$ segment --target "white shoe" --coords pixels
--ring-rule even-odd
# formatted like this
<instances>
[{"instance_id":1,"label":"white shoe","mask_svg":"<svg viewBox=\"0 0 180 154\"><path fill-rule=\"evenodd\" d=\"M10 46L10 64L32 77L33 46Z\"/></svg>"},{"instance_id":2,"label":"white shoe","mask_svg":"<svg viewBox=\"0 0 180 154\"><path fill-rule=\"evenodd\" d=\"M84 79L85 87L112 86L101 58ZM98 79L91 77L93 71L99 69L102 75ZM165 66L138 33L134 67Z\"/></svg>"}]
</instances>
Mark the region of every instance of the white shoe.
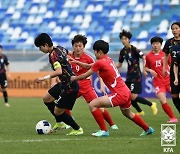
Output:
<instances>
[{"instance_id":1,"label":"white shoe","mask_svg":"<svg viewBox=\"0 0 180 154\"><path fill-rule=\"evenodd\" d=\"M7 103L3 104L7 107L10 107L9 103Z\"/></svg>"},{"instance_id":2,"label":"white shoe","mask_svg":"<svg viewBox=\"0 0 180 154\"><path fill-rule=\"evenodd\" d=\"M111 129L116 130L118 130L118 126L115 124L111 126Z\"/></svg>"},{"instance_id":3,"label":"white shoe","mask_svg":"<svg viewBox=\"0 0 180 154\"><path fill-rule=\"evenodd\" d=\"M108 137L109 135L109 131L99 130L98 132L94 133L92 133L92 136L99 137Z\"/></svg>"}]
</instances>

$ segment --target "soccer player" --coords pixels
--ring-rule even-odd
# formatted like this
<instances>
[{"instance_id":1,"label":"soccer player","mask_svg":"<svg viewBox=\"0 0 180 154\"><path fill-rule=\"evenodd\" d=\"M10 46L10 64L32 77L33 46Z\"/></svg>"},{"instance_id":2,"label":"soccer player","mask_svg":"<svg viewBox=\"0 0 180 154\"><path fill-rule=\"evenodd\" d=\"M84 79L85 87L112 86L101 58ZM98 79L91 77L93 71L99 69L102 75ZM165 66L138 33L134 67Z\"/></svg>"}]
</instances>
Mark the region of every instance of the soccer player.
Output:
<instances>
[{"instance_id":1,"label":"soccer player","mask_svg":"<svg viewBox=\"0 0 180 154\"><path fill-rule=\"evenodd\" d=\"M174 62L174 77L175 75L174 85L179 85L180 77L180 51L176 53L178 54L177 55ZM179 92L180 94L180 90L179 88Z\"/></svg>"},{"instance_id":2,"label":"soccer player","mask_svg":"<svg viewBox=\"0 0 180 154\"><path fill-rule=\"evenodd\" d=\"M169 116L170 119L171 120L167 121L171 123L178 122L178 120L175 116L171 108L167 102L166 96L166 92L169 92L170 94L170 76L168 73L165 78L162 74L163 61L165 53L161 50L161 47L163 40L162 38L156 36L156 37L151 38L152 51L149 52L146 56L146 63L145 68L146 66L146 71L150 73L152 75L154 88L155 89L155 93L160 102L165 113ZM168 64L166 67L167 72L170 72ZM170 63L170 56L169 58L169 65Z\"/></svg>"},{"instance_id":3,"label":"soccer player","mask_svg":"<svg viewBox=\"0 0 180 154\"><path fill-rule=\"evenodd\" d=\"M164 46L163 50L165 53L163 67L163 76L167 76L166 67L168 60L168 56L170 53L171 59L170 75L170 79L171 93L172 99L175 106L179 113L180 113L180 104L179 91L180 87L179 85L175 85L174 82L175 78L173 70L174 65L174 61L176 57L178 51L179 52L180 50L180 22L173 22L171 26L172 33L174 37L171 38L167 40Z\"/></svg>"},{"instance_id":4,"label":"soccer player","mask_svg":"<svg viewBox=\"0 0 180 154\"><path fill-rule=\"evenodd\" d=\"M146 135L154 133L154 129L150 127L143 121L139 115L135 114L130 110L131 104L131 95L130 91L122 79L114 63L111 58L107 56L107 54L109 50L109 44L103 40L99 40L94 43L93 48L95 56L97 60L87 72L78 76L72 76L71 79L72 82L76 80L81 80L86 78L90 76L94 73L99 73L100 76L105 84L109 89L111 93L112 94L105 95L94 99L89 103L89 107L93 114L97 116L98 123L101 123L101 126L99 126L101 130L92 134L94 136L98 137L105 136L109 136L109 132L106 127L104 120L103 115L100 109L101 108L107 108L119 106L124 116L125 116L134 122L141 127L145 131L140 135Z\"/></svg>"},{"instance_id":5,"label":"soccer player","mask_svg":"<svg viewBox=\"0 0 180 154\"><path fill-rule=\"evenodd\" d=\"M49 53L49 61L51 65L51 66L54 71L48 75L44 77L35 78L37 82L39 82L52 78L56 77L58 76L61 82L50 88L43 98L44 103L47 107L48 109L55 118L57 122L63 122L72 127L73 129L68 135L79 135L83 134L83 129L76 123L72 117L65 112L65 108L66 109L72 110L74 104L78 93L79 87L78 83L76 82L70 82L70 77L74 75L72 71L71 67L68 61L67 60L66 53L69 51L64 48L59 46L58 48L54 47L53 48L53 43L50 37L47 33L42 33L36 37L34 43L36 47L39 47L39 50L44 53Z\"/></svg>"},{"instance_id":6,"label":"soccer player","mask_svg":"<svg viewBox=\"0 0 180 154\"><path fill-rule=\"evenodd\" d=\"M60 122L56 121L56 124L53 126L52 131L55 131L53 132L57 131L58 127L60 129L69 129L70 127L70 126L65 124L64 122ZM59 80L59 77L54 77L56 78L51 78L50 80L51 84L51 88L52 87L58 83L62 82ZM65 112L71 116L72 116L70 110L66 109Z\"/></svg>"},{"instance_id":7,"label":"soccer player","mask_svg":"<svg viewBox=\"0 0 180 154\"><path fill-rule=\"evenodd\" d=\"M0 44L0 91L2 91L4 99L4 104L6 107L10 107L9 103L8 102L8 94L6 89L7 87L8 81L7 83L7 78L10 78L10 73L9 62L7 56L3 54L2 49L3 48ZM7 77L6 75L7 72Z\"/></svg>"},{"instance_id":8,"label":"soccer player","mask_svg":"<svg viewBox=\"0 0 180 154\"><path fill-rule=\"evenodd\" d=\"M70 56L69 59L71 62L72 69L76 76L77 76L84 73L88 71L89 68L84 68L80 66L77 64L75 63L81 62L89 64L93 64L94 63L94 59L86 53L84 51L85 46L87 42L87 38L85 36L81 35L77 35L73 37L72 44L74 51L75 52L70 52ZM92 100L98 97L93 87L92 86L91 79L89 76L89 78L78 81L79 85L79 92L77 98L81 97L81 96L85 99L87 103L91 102ZM112 129L118 129L117 125L115 125L109 113L106 109L102 108L101 109L102 113L104 118L108 123ZM57 123L53 128L55 129L60 128L61 130L62 126L62 122L61 124ZM91 112L97 122L98 122L96 116ZM101 123L98 124L101 125ZM100 77L99 79L101 79ZM102 87L101 89L103 89ZM66 111L67 113L67 110Z\"/></svg>"},{"instance_id":9,"label":"soccer player","mask_svg":"<svg viewBox=\"0 0 180 154\"><path fill-rule=\"evenodd\" d=\"M72 41L72 45L74 50L73 54L70 56L76 61L71 63L73 72L74 72L76 76L80 75L88 71L88 68L84 68L75 63L77 62L78 64L78 61L81 62L89 64L93 64L94 63L94 59L86 53L84 51L85 46L87 42L87 38L84 36L80 35L76 35L73 39ZM80 89L79 90L78 97L82 96L86 101L88 103L92 101L94 99L98 97L92 85L90 77L79 81L78 81ZM115 125L109 113L106 109L102 108L101 109L102 113L104 118L113 130L114 129L118 129L117 125ZM97 122L98 122L96 115L91 111L92 114L96 121ZM103 83L101 78L99 77L101 88ZM103 90L103 88L100 89ZM101 125L101 123L98 124Z\"/></svg>"},{"instance_id":10,"label":"soccer player","mask_svg":"<svg viewBox=\"0 0 180 154\"><path fill-rule=\"evenodd\" d=\"M119 68L121 67L124 60L124 59L126 60L128 65L128 69L125 83L131 91L131 98L132 106L137 110L139 115L145 115L144 111L142 111L142 110L137 103L137 102L150 106L154 115L158 114L157 113L157 109L156 104L155 102L151 102L147 100L142 97L138 96L138 94L141 94L142 90L142 76L140 68L140 64L139 59L142 58L143 62L143 73L146 74L146 72L144 69L145 61L145 57L143 53L135 47L134 46L130 44L130 40L132 36L132 35L130 32L123 30L120 34L119 36L121 41L124 46L124 47L120 52L119 57L119 61L116 66Z\"/></svg>"}]
</instances>

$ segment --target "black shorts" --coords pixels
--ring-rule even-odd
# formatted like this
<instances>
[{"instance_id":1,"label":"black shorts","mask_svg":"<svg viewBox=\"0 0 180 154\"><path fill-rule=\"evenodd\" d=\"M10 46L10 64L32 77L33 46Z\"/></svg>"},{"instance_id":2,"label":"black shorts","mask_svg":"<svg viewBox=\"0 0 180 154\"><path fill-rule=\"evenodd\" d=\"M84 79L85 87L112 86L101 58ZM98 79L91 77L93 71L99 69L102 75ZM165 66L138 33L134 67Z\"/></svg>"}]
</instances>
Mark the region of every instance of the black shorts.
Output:
<instances>
[{"instance_id":1,"label":"black shorts","mask_svg":"<svg viewBox=\"0 0 180 154\"><path fill-rule=\"evenodd\" d=\"M137 94L141 94L142 92L142 83L140 82L131 82L127 81L125 82L129 89L130 89L131 93Z\"/></svg>"},{"instance_id":2,"label":"black shorts","mask_svg":"<svg viewBox=\"0 0 180 154\"><path fill-rule=\"evenodd\" d=\"M6 88L7 86L7 80L6 73L0 73L0 82L1 88Z\"/></svg>"},{"instance_id":3,"label":"black shorts","mask_svg":"<svg viewBox=\"0 0 180 154\"><path fill-rule=\"evenodd\" d=\"M77 97L79 89L79 86L77 82L73 82L72 89L66 90L63 87L61 83L58 83L50 89L49 88L48 92L51 96L55 98L55 105L59 108L72 110L73 107Z\"/></svg>"},{"instance_id":4,"label":"black shorts","mask_svg":"<svg viewBox=\"0 0 180 154\"><path fill-rule=\"evenodd\" d=\"M179 85L174 85L175 76L174 75L173 69L171 69L170 72L170 84L171 90L171 94L179 94L180 92L180 85L178 84ZM180 81L180 78L178 78L178 81Z\"/></svg>"}]
</instances>

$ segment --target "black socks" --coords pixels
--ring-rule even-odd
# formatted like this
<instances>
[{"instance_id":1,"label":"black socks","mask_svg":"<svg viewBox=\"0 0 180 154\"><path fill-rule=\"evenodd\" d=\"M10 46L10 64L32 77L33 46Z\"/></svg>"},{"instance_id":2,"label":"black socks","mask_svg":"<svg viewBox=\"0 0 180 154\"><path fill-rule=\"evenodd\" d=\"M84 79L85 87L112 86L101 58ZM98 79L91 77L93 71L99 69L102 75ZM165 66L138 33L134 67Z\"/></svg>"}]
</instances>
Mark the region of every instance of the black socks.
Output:
<instances>
[{"instance_id":1,"label":"black socks","mask_svg":"<svg viewBox=\"0 0 180 154\"><path fill-rule=\"evenodd\" d=\"M138 104L137 105L137 101L133 100L131 100L131 103L134 108L139 112L142 112L142 110Z\"/></svg>"},{"instance_id":2,"label":"black socks","mask_svg":"<svg viewBox=\"0 0 180 154\"><path fill-rule=\"evenodd\" d=\"M7 103L8 103L8 98L7 91L3 91L4 102Z\"/></svg>"},{"instance_id":3,"label":"black socks","mask_svg":"<svg viewBox=\"0 0 180 154\"><path fill-rule=\"evenodd\" d=\"M142 104L144 104L150 106L153 104L151 102L147 100L142 97L138 97L140 96L136 97L137 98L133 101L136 101Z\"/></svg>"}]
</instances>

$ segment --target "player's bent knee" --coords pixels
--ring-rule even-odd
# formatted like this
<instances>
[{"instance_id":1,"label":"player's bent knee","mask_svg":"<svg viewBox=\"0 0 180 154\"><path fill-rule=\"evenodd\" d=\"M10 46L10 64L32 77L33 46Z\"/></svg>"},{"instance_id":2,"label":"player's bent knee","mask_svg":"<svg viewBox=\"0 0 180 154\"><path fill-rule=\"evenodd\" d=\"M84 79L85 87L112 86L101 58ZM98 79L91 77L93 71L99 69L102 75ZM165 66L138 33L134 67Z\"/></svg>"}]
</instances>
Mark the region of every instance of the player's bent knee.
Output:
<instances>
[{"instance_id":1,"label":"player's bent knee","mask_svg":"<svg viewBox=\"0 0 180 154\"><path fill-rule=\"evenodd\" d=\"M89 108L92 113L95 109L96 109L94 105L92 104L94 103L89 103L88 106L89 104Z\"/></svg>"},{"instance_id":2,"label":"player's bent knee","mask_svg":"<svg viewBox=\"0 0 180 154\"><path fill-rule=\"evenodd\" d=\"M56 109L55 107L54 114L57 116L63 114L65 111L65 109Z\"/></svg>"},{"instance_id":3,"label":"player's bent knee","mask_svg":"<svg viewBox=\"0 0 180 154\"><path fill-rule=\"evenodd\" d=\"M134 113L129 110L122 110L123 115L128 118L131 119L133 119L135 115Z\"/></svg>"},{"instance_id":4,"label":"player's bent knee","mask_svg":"<svg viewBox=\"0 0 180 154\"><path fill-rule=\"evenodd\" d=\"M45 95L46 96L42 96L44 97L42 98L44 102L53 102L55 99L52 97Z\"/></svg>"}]
</instances>

